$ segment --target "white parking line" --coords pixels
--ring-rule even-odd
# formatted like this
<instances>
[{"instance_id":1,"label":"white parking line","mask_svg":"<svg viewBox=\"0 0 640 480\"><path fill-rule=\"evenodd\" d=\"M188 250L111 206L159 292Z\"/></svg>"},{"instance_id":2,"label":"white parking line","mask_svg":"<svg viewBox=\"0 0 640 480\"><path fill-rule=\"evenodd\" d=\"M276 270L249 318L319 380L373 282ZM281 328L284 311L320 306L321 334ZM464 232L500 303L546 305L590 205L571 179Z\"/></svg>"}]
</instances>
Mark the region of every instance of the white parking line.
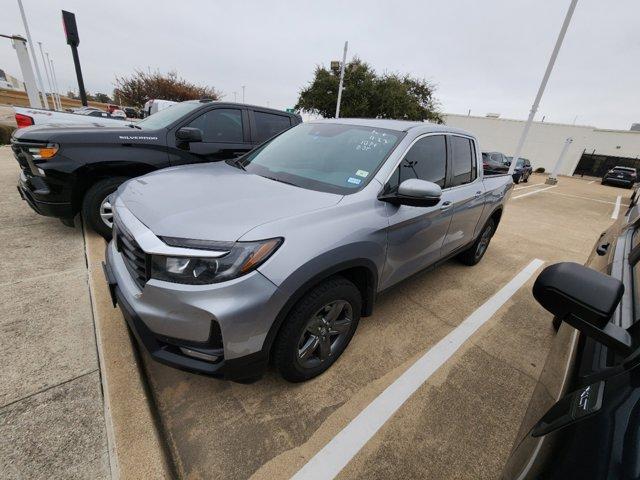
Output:
<instances>
[{"instance_id":1,"label":"white parking line","mask_svg":"<svg viewBox=\"0 0 640 480\"><path fill-rule=\"evenodd\" d=\"M586 184L591 184L595 183L595 180L591 180L593 181L590 181Z\"/></svg>"},{"instance_id":2,"label":"white parking line","mask_svg":"<svg viewBox=\"0 0 640 480\"><path fill-rule=\"evenodd\" d=\"M554 186L552 186L529 192L515 196L512 198L515 199L521 198L526 196L531 195L548 190L553 188L557 188L555 184Z\"/></svg>"},{"instance_id":3,"label":"white parking line","mask_svg":"<svg viewBox=\"0 0 640 480\"><path fill-rule=\"evenodd\" d=\"M514 191L516 191L529 188L542 186L545 184L533 184L531 185L514 188Z\"/></svg>"},{"instance_id":4,"label":"white parking line","mask_svg":"<svg viewBox=\"0 0 640 480\"><path fill-rule=\"evenodd\" d=\"M558 192L548 192L551 194L557 195L574 198L587 200L602 203L613 205L617 204L616 203L616 202L597 199L588 197L569 194Z\"/></svg>"},{"instance_id":5,"label":"white parking line","mask_svg":"<svg viewBox=\"0 0 640 480\"><path fill-rule=\"evenodd\" d=\"M613 212L611 216L612 219L617 219L619 214L621 202L621 196L617 196L617 197Z\"/></svg>"},{"instance_id":6,"label":"white parking line","mask_svg":"<svg viewBox=\"0 0 640 480\"><path fill-rule=\"evenodd\" d=\"M387 388L313 457L293 476L291 480L324 480L333 479L421 385L457 352L456 351L520 289L544 262L538 259L534 259L510 281L445 337L430 349Z\"/></svg>"}]
</instances>

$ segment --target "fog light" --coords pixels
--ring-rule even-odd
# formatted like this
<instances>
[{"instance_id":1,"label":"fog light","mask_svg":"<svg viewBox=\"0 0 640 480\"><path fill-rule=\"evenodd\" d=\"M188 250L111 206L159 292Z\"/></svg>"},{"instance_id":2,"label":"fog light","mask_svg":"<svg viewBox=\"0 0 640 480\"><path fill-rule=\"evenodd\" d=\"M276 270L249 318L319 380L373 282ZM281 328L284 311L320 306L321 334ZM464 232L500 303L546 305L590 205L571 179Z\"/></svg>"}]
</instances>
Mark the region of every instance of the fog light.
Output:
<instances>
[{"instance_id":1,"label":"fog light","mask_svg":"<svg viewBox=\"0 0 640 480\"><path fill-rule=\"evenodd\" d=\"M218 355L214 355L210 354L184 347L180 347L181 352L186 355L195 358L211 362L215 362L221 357Z\"/></svg>"}]
</instances>

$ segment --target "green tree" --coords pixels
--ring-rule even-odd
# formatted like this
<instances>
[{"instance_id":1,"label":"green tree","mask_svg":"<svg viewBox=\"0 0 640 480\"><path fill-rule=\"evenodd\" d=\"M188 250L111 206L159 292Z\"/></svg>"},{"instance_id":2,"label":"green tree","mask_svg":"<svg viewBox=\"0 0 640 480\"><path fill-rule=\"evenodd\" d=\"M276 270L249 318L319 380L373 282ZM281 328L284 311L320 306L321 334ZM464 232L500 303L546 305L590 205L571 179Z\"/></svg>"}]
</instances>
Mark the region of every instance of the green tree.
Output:
<instances>
[{"instance_id":1,"label":"green tree","mask_svg":"<svg viewBox=\"0 0 640 480\"><path fill-rule=\"evenodd\" d=\"M115 87L113 94L122 104L141 108L148 99L160 99L176 101L181 101L207 98L215 100L219 99L219 94L213 87L196 85L178 76L177 72L172 71L164 75L158 71L146 73L139 70L129 77L116 77Z\"/></svg>"},{"instance_id":2,"label":"green tree","mask_svg":"<svg viewBox=\"0 0 640 480\"><path fill-rule=\"evenodd\" d=\"M113 103L113 101L107 94L101 93L97 93L93 95L93 99L98 102L105 103Z\"/></svg>"},{"instance_id":3,"label":"green tree","mask_svg":"<svg viewBox=\"0 0 640 480\"><path fill-rule=\"evenodd\" d=\"M340 113L342 117L403 119L408 120L426 120L442 124L442 118L438 108L438 104L434 97L435 86L425 80L395 73L378 75L372 67L358 58L354 59L346 64ZM330 118L334 117L340 73L339 69L327 69L323 66L318 66L315 71L314 78L307 87L301 90L296 109Z\"/></svg>"}]
</instances>

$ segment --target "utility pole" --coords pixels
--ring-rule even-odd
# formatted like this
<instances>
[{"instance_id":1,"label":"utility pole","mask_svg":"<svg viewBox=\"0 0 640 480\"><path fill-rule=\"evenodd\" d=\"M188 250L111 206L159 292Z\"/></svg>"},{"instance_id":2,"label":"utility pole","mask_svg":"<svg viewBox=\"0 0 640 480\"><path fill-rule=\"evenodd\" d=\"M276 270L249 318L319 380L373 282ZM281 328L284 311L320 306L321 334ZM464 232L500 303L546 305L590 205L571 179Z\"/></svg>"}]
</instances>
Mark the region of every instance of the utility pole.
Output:
<instances>
[{"instance_id":1,"label":"utility pole","mask_svg":"<svg viewBox=\"0 0 640 480\"><path fill-rule=\"evenodd\" d=\"M242 88L242 102L244 105L245 101L245 90L246 86L244 85L240 88Z\"/></svg>"},{"instance_id":2,"label":"utility pole","mask_svg":"<svg viewBox=\"0 0 640 480\"><path fill-rule=\"evenodd\" d=\"M237 92L235 91L233 92L232 92L234 96L234 103L237 103Z\"/></svg>"},{"instance_id":3,"label":"utility pole","mask_svg":"<svg viewBox=\"0 0 640 480\"><path fill-rule=\"evenodd\" d=\"M27 21L24 9L21 0L17 0L24 26L28 44L31 52L31 56L34 64L37 78L39 86L42 92L42 96L44 100L44 105L46 109L49 109L48 100L47 102L46 94L43 81L40 72L34 48ZM42 106L41 102L37 102L39 103L38 107Z\"/></svg>"},{"instance_id":4,"label":"utility pole","mask_svg":"<svg viewBox=\"0 0 640 480\"><path fill-rule=\"evenodd\" d=\"M41 53L42 61L45 72L45 76L46 76L49 93L53 104L53 108L55 109L57 108L56 101L53 94L53 89L50 75L48 65L45 59L44 53L42 47L42 42L37 42ZM46 96L46 91L45 94Z\"/></svg>"},{"instance_id":5,"label":"utility pole","mask_svg":"<svg viewBox=\"0 0 640 480\"><path fill-rule=\"evenodd\" d=\"M548 81L569 25L578 0L571 0L570 4L548 64L542 80L532 106L526 123L520 138L509 169L509 174L513 174L517 161L520 157L525 142L532 123Z\"/></svg>"},{"instance_id":6,"label":"utility pole","mask_svg":"<svg viewBox=\"0 0 640 480\"><path fill-rule=\"evenodd\" d=\"M546 184L553 185L557 184L557 175L566 154L573 140L570 136L565 141L563 148L557 161L552 172L545 182Z\"/></svg>"},{"instance_id":7,"label":"utility pole","mask_svg":"<svg viewBox=\"0 0 640 480\"><path fill-rule=\"evenodd\" d=\"M339 118L340 113L341 99L343 87L344 75L346 59L348 46L348 41L345 41L343 55L343 60L342 60L340 76L337 101L335 118Z\"/></svg>"}]
</instances>

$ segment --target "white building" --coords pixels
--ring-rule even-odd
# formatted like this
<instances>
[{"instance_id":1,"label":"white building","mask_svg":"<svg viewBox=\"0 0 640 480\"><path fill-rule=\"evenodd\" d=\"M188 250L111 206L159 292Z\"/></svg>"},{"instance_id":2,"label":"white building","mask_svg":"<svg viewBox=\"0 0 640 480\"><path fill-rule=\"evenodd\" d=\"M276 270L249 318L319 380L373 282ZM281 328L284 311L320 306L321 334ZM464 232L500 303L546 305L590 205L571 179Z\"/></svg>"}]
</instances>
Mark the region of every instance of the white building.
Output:
<instances>
[{"instance_id":1,"label":"white building","mask_svg":"<svg viewBox=\"0 0 640 480\"><path fill-rule=\"evenodd\" d=\"M578 174L601 176L608 169L616 165L622 165L640 168L640 131L599 129L595 127L589 126L534 122L529 133L521 156L530 160L534 168L544 167L547 172L553 169L567 138L573 139L559 173L567 175ZM483 151L499 151L508 156L513 155L525 124L524 121L507 119L450 114L445 114L445 124L467 130L477 136Z\"/></svg>"}]
</instances>

